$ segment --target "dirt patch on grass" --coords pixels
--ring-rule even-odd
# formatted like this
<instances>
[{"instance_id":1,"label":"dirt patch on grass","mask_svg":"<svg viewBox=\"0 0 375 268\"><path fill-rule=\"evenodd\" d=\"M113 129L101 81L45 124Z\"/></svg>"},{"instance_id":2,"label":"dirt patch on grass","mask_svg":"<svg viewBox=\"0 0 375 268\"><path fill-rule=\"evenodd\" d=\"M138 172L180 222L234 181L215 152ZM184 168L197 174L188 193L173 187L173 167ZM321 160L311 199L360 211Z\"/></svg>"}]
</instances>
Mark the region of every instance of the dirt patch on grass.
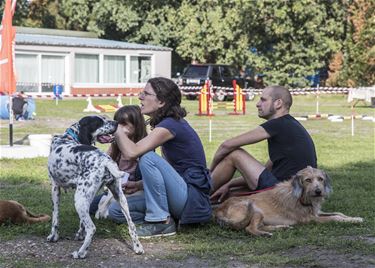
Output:
<instances>
[{"instance_id":1,"label":"dirt patch on grass","mask_svg":"<svg viewBox=\"0 0 375 268\"><path fill-rule=\"evenodd\" d=\"M321 249L318 247L306 246L304 247L299 247L292 249L290 249L284 252L285 256L292 258L298 258L303 257L307 259L311 262L309 266L314 267L337 267L344 268L361 267L365 267L369 268L371 267L375 267L375 255L370 256L366 255L347 253L339 253L333 250L329 250Z\"/></svg>"},{"instance_id":2,"label":"dirt patch on grass","mask_svg":"<svg viewBox=\"0 0 375 268\"><path fill-rule=\"evenodd\" d=\"M318 247L310 246L306 246L304 247L299 247L288 250L282 253L292 258L294 257L296 258L302 256L311 260L312 264L314 263L317 267L355 267L375 267L375 254L370 255L356 254L351 253L348 248L349 253L338 252L334 250L330 250L322 249ZM369 245L375 245L375 237L370 235L367 236L348 236L340 237L340 239L351 240L359 240Z\"/></svg>"},{"instance_id":3,"label":"dirt patch on grass","mask_svg":"<svg viewBox=\"0 0 375 268\"><path fill-rule=\"evenodd\" d=\"M0 268L21 267L77 267L81 268L90 267L189 267L262 267L265 265L245 263L235 257L229 257L225 263L218 263L213 259L207 258L203 259L196 256L188 256L184 245L174 240L164 240L161 242L157 240L141 240L146 253L142 255L137 255L131 250L129 241L125 241L111 238L98 238L93 240L86 259L80 260L72 259L71 253L76 250L81 246L81 242L68 239L61 239L56 243L49 243L43 237L27 236L13 240L7 241L0 241ZM375 267L375 255L366 255L347 253L340 253L333 250L324 250L318 247L308 246L303 247L298 247L281 252L280 254L291 259L304 259L302 267ZM351 239L360 239L372 245L374 237L370 237L351 237Z\"/></svg>"},{"instance_id":4,"label":"dirt patch on grass","mask_svg":"<svg viewBox=\"0 0 375 268\"><path fill-rule=\"evenodd\" d=\"M184 261L169 258L170 253L174 255L179 252L183 253L183 247L173 240L164 241L161 243L157 241L141 241L146 252L142 255L136 255L131 249L128 241L121 241L117 239L110 238L106 239L94 239L90 247L87 258L80 260L72 259L71 253L76 250L81 246L82 242L65 239L61 239L56 243L49 243L44 238L32 236L34 237L24 237L8 241L0 241L0 268L17 267L100 267L208 267L213 266L205 260L193 257L184 258Z\"/></svg>"}]
</instances>

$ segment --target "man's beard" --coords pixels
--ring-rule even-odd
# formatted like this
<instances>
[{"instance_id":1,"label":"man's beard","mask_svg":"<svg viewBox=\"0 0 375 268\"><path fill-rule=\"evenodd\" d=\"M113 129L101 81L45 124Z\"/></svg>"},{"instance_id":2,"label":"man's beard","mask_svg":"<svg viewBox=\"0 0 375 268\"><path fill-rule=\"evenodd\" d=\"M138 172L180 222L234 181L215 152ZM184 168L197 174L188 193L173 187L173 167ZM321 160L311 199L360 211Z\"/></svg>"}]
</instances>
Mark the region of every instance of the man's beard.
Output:
<instances>
[{"instance_id":1,"label":"man's beard","mask_svg":"<svg viewBox=\"0 0 375 268\"><path fill-rule=\"evenodd\" d=\"M267 120L273 116L276 112L275 108L273 106L271 107L270 108L267 114L264 114L262 115L258 113L258 117L262 118Z\"/></svg>"}]
</instances>

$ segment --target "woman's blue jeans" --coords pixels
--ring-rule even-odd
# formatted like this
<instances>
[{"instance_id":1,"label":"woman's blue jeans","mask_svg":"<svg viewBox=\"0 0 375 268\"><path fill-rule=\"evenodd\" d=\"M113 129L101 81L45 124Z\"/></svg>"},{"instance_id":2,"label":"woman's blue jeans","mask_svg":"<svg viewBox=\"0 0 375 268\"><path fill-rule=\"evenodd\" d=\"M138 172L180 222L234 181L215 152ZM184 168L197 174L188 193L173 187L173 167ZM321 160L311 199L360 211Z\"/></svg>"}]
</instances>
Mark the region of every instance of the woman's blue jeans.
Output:
<instances>
[{"instance_id":1,"label":"woman's blue jeans","mask_svg":"<svg viewBox=\"0 0 375 268\"><path fill-rule=\"evenodd\" d=\"M136 224L140 224L144 222L146 208L145 205L145 200L143 191L139 191L131 195L126 195L126 197L128 204L130 214L132 221ZM118 202L113 199L108 209L109 215L108 213L108 218L118 223L127 223L126 219L123 214L120 206ZM95 214L98 208L99 203L101 198L108 193L102 193L94 198L94 199L90 206L90 214Z\"/></svg>"},{"instance_id":2,"label":"woman's blue jeans","mask_svg":"<svg viewBox=\"0 0 375 268\"><path fill-rule=\"evenodd\" d=\"M127 196L127 199L132 220L136 223L140 223L144 220L150 222L165 221L170 215L175 218L179 218L185 206L188 197L187 186L184 180L167 161L154 152L149 152L140 157L139 166L142 176L144 192ZM118 202L112 202L109 208L109 213L108 218L120 223L126 223L126 219L122 213ZM98 201L96 196L89 213L95 213Z\"/></svg>"}]
</instances>

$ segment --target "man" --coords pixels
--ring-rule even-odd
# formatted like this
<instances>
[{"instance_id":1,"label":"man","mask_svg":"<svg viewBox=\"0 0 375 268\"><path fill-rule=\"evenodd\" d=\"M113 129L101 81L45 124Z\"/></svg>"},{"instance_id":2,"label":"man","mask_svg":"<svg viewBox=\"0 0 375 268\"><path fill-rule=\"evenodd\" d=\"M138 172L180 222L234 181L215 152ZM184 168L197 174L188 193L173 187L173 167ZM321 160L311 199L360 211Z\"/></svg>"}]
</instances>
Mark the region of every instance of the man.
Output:
<instances>
[{"instance_id":1,"label":"man","mask_svg":"<svg viewBox=\"0 0 375 268\"><path fill-rule=\"evenodd\" d=\"M12 106L13 112L16 120L21 120L19 121L26 120L28 116L27 112L28 102L26 101L27 97L22 90L21 92L16 95L13 99Z\"/></svg>"},{"instance_id":2,"label":"man","mask_svg":"<svg viewBox=\"0 0 375 268\"><path fill-rule=\"evenodd\" d=\"M280 86L269 86L264 89L260 98L256 106L258 110L258 117L268 120L256 128L222 143L215 154L211 166L212 188L211 200L220 202L224 200L232 187L246 187L250 190L259 190L271 187L277 183L288 179L302 169L309 165L313 167L317 167L317 159L314 144L310 136L304 127L294 118L288 113L292 104L292 96L287 88ZM242 148L242 146L257 143L266 139L268 142L269 159L265 165L262 164ZM231 179L237 169L243 177Z\"/></svg>"}]
</instances>

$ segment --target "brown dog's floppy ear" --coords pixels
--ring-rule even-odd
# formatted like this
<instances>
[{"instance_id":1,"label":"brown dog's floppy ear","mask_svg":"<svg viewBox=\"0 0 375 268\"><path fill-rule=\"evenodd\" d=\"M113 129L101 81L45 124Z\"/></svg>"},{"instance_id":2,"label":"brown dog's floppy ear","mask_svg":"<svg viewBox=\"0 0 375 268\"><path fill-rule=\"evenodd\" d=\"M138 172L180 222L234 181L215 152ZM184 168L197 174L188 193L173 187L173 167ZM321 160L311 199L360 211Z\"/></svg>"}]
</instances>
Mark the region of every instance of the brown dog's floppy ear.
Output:
<instances>
[{"instance_id":1,"label":"brown dog's floppy ear","mask_svg":"<svg viewBox=\"0 0 375 268\"><path fill-rule=\"evenodd\" d=\"M328 195L332 193L333 191L331 184L331 180L327 173L326 172L322 170L322 172L324 176L325 180L324 181L324 189L326 194Z\"/></svg>"},{"instance_id":2,"label":"brown dog's floppy ear","mask_svg":"<svg viewBox=\"0 0 375 268\"><path fill-rule=\"evenodd\" d=\"M299 198L302 196L303 188L303 186L301 182L301 176L297 174L297 175L292 176L292 185L293 189L292 193L294 197Z\"/></svg>"}]
</instances>

